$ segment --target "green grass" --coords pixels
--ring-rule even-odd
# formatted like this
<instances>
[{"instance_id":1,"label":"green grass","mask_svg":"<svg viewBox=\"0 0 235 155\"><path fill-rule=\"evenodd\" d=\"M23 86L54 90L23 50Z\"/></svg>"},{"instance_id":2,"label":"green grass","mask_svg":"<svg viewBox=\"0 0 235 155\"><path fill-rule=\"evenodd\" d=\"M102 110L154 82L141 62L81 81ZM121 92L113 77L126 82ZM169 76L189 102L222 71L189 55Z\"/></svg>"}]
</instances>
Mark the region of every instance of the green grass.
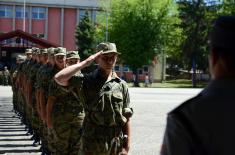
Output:
<instances>
[{"instance_id":1,"label":"green grass","mask_svg":"<svg viewBox=\"0 0 235 155\"><path fill-rule=\"evenodd\" d=\"M192 82L191 80L183 79L180 79L176 80L172 80L160 82L154 83L153 82L151 86L148 87L153 88L193 88L192 86ZM204 82L198 81L197 84L197 88L203 88L207 86L208 84L208 82ZM131 87L133 87L133 83L131 83L127 84ZM144 83L140 83L140 87L144 87Z\"/></svg>"}]
</instances>

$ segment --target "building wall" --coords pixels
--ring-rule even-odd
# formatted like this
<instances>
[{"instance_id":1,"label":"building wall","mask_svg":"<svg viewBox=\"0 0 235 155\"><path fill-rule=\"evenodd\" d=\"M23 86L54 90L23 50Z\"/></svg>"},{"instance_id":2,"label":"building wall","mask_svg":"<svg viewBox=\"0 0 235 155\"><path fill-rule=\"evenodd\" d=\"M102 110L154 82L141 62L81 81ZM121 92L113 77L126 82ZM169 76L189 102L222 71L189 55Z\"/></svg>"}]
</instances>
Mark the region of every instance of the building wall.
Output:
<instances>
[{"instance_id":1,"label":"building wall","mask_svg":"<svg viewBox=\"0 0 235 155\"><path fill-rule=\"evenodd\" d=\"M7 32L12 31L13 28L12 23L12 19L10 18L0 18L0 32L5 32L3 33Z\"/></svg>"},{"instance_id":2,"label":"building wall","mask_svg":"<svg viewBox=\"0 0 235 155\"><path fill-rule=\"evenodd\" d=\"M45 20L32 20L32 32L30 33L35 34L45 34Z\"/></svg>"},{"instance_id":3,"label":"building wall","mask_svg":"<svg viewBox=\"0 0 235 155\"><path fill-rule=\"evenodd\" d=\"M64 5L72 7L97 7L98 3L98 0L26 0L27 3L29 3L37 5ZM11 3L22 3L25 1L23 0L0 0L0 2Z\"/></svg>"},{"instance_id":4,"label":"building wall","mask_svg":"<svg viewBox=\"0 0 235 155\"><path fill-rule=\"evenodd\" d=\"M77 17L77 10L75 9L65 9L64 12L64 46L67 47L68 50L72 50L76 49L75 42L75 36L74 38L75 31L77 20L76 21Z\"/></svg>"},{"instance_id":5,"label":"building wall","mask_svg":"<svg viewBox=\"0 0 235 155\"><path fill-rule=\"evenodd\" d=\"M16 19L15 22L15 29L18 29L23 30L23 20L21 19ZM28 32L29 32L29 19L26 19L25 22L25 31Z\"/></svg>"},{"instance_id":6,"label":"building wall","mask_svg":"<svg viewBox=\"0 0 235 155\"><path fill-rule=\"evenodd\" d=\"M55 43L68 49L69 50L76 50L75 38L74 36L76 27L79 22L80 10L84 10L88 9L91 13L95 13L97 9L97 4L96 0L72 0L68 1L64 0L39 0L41 1L35 0L26 0L26 7L28 10L28 16L25 20L25 31L38 36L42 36L49 41ZM0 32L6 33L18 29L23 30L23 18L16 18L15 11L15 7L23 7L23 0L0 0L0 6L12 6L13 10L13 16L10 18L0 17ZM38 8L36 7L40 7L45 9L45 18L39 19L33 17L33 9ZM95 20L94 14L92 14L92 19Z\"/></svg>"},{"instance_id":7,"label":"building wall","mask_svg":"<svg viewBox=\"0 0 235 155\"><path fill-rule=\"evenodd\" d=\"M48 20L49 18L48 23L48 40L57 44L60 44L61 34L60 35L61 23L61 9L59 8L48 8Z\"/></svg>"}]
</instances>

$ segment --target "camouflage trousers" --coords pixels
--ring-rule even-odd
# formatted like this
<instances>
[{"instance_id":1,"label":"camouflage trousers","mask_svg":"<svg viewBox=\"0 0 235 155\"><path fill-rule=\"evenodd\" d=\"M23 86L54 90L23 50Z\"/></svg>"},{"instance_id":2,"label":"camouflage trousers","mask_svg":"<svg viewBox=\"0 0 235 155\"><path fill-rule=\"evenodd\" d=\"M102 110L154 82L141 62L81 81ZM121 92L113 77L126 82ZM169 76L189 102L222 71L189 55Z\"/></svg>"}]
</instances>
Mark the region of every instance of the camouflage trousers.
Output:
<instances>
[{"instance_id":1,"label":"camouflage trousers","mask_svg":"<svg viewBox=\"0 0 235 155\"><path fill-rule=\"evenodd\" d=\"M80 116L75 116L74 114L70 113L62 113L58 115L58 112L55 116L55 114L53 114L52 119L53 129L50 130L50 137L49 144L53 151L52 154L59 155L77 155L80 148L80 146L81 130L84 116L78 117Z\"/></svg>"},{"instance_id":2,"label":"camouflage trousers","mask_svg":"<svg viewBox=\"0 0 235 155\"><path fill-rule=\"evenodd\" d=\"M80 155L87 155L85 154L94 155L119 155L122 150L123 142L123 137L121 129L123 128L119 127L104 127L91 124L86 122L84 125L84 132L81 139L81 150L79 154Z\"/></svg>"}]
</instances>

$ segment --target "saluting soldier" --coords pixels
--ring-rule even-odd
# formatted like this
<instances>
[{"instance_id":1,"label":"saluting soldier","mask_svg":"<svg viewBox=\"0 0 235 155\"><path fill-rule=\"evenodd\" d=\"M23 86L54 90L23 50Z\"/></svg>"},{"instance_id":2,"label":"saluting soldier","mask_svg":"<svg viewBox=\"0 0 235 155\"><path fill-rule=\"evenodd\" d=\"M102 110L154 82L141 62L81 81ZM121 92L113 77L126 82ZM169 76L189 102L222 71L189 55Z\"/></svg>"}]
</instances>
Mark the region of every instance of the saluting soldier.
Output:
<instances>
[{"instance_id":1,"label":"saluting soldier","mask_svg":"<svg viewBox=\"0 0 235 155\"><path fill-rule=\"evenodd\" d=\"M128 154L130 143L130 118L133 114L133 110L130 106L130 102L128 88L126 82L120 79L113 70L114 66L115 66L118 54L115 43L100 43L97 47L97 53L91 56L85 60L77 64L67 67L55 75L55 80L59 85L64 86L75 87L80 100L84 104L85 116L83 126L83 132L81 140L81 147L80 154L91 155L109 155ZM79 76L73 76L80 70L90 65L94 61L96 61L99 68L90 73Z\"/></svg>"}]
</instances>

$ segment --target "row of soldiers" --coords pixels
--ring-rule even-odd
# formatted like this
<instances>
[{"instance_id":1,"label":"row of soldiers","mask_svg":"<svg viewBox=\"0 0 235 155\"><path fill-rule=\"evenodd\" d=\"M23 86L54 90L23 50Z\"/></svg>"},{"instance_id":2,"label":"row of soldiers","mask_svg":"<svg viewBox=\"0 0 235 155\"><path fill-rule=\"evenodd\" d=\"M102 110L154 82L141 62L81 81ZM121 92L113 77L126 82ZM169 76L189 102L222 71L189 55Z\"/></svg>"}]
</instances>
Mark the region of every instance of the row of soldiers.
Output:
<instances>
[{"instance_id":1,"label":"row of soldiers","mask_svg":"<svg viewBox=\"0 0 235 155\"><path fill-rule=\"evenodd\" d=\"M59 154L63 155L70 154L68 155L78 154L80 142L79 141L82 132L81 130L84 117L84 111L77 95L67 88L61 92L61 88L54 82L53 78L55 74L67 66L69 66L78 63L80 59L77 51L66 51L66 48L59 47L57 48L40 49L38 48L26 49L25 53L26 57L19 55L16 60L17 66L11 73L12 86L13 92L13 103L14 109L20 116L28 131L28 133L33 135L31 139L34 139L34 145L37 145L41 143L42 154ZM61 104L54 104L56 100L62 101Z\"/></svg>"}]
</instances>

